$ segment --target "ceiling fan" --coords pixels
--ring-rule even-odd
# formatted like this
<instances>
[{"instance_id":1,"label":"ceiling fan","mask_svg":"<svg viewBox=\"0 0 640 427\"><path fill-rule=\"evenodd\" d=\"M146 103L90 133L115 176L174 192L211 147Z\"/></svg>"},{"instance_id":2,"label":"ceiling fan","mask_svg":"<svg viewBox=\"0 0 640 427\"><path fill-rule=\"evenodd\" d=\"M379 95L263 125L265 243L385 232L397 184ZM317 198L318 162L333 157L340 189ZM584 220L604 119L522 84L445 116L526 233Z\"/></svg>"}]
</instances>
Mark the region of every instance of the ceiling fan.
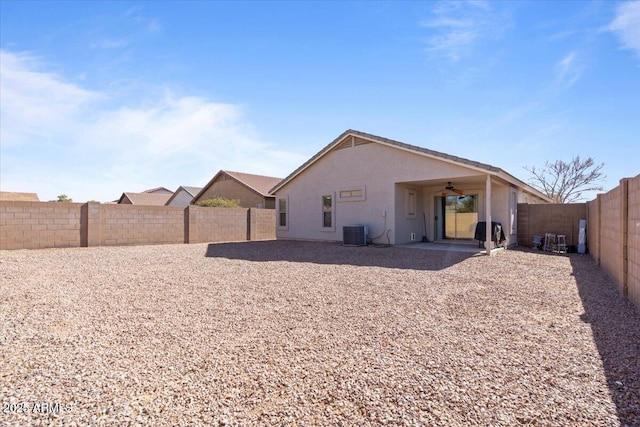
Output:
<instances>
[{"instance_id":1,"label":"ceiling fan","mask_svg":"<svg viewBox=\"0 0 640 427\"><path fill-rule=\"evenodd\" d=\"M447 186L445 188L446 191L443 191L443 197L445 197L447 193L447 191L450 191L455 193L461 196L464 196L464 192L463 191L456 188L452 185L452 182L448 182Z\"/></svg>"}]
</instances>

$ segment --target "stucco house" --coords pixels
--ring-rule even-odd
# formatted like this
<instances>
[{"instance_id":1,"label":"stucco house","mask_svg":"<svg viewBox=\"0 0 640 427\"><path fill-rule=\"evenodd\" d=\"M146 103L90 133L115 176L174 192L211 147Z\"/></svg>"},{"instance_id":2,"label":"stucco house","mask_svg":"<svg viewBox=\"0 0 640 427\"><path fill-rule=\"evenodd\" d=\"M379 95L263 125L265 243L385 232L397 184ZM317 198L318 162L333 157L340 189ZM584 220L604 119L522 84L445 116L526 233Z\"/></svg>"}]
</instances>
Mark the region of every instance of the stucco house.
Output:
<instances>
[{"instance_id":1,"label":"stucco house","mask_svg":"<svg viewBox=\"0 0 640 427\"><path fill-rule=\"evenodd\" d=\"M282 178L220 170L202 189L194 198L193 203L209 199L216 198L236 199L240 201L240 205L246 208L257 207L271 209L275 207L275 197L269 193L270 189L280 182Z\"/></svg>"},{"instance_id":2,"label":"stucco house","mask_svg":"<svg viewBox=\"0 0 640 427\"><path fill-rule=\"evenodd\" d=\"M194 198L202 189L202 187L184 186L180 186L173 194L166 203L167 206L188 206L192 202Z\"/></svg>"},{"instance_id":3,"label":"stucco house","mask_svg":"<svg viewBox=\"0 0 640 427\"><path fill-rule=\"evenodd\" d=\"M517 233L516 211L518 203L550 203L544 194L497 167L354 130L347 130L270 190L276 197L277 239L300 239L334 241L343 241L343 227L355 224L365 225L370 239L375 243L399 244L426 239L430 241L448 239L473 240L477 222L485 222L487 251L491 251L491 222L501 222L508 246L516 243Z\"/></svg>"}]
</instances>

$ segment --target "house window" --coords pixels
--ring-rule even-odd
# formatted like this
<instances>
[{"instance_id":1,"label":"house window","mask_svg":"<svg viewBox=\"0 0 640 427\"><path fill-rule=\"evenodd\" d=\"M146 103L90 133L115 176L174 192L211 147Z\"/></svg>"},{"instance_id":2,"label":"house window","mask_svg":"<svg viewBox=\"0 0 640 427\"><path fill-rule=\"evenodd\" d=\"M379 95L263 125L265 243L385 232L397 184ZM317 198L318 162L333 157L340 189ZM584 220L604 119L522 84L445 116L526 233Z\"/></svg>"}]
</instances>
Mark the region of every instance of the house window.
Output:
<instances>
[{"instance_id":1,"label":"house window","mask_svg":"<svg viewBox=\"0 0 640 427\"><path fill-rule=\"evenodd\" d=\"M340 191L340 197L344 199L351 198L361 198L363 194L363 192L360 188L356 190L344 190Z\"/></svg>"},{"instance_id":2,"label":"house window","mask_svg":"<svg viewBox=\"0 0 640 427\"><path fill-rule=\"evenodd\" d=\"M333 228L333 195L322 195L322 216L323 214L322 220L323 228Z\"/></svg>"},{"instance_id":3,"label":"house window","mask_svg":"<svg viewBox=\"0 0 640 427\"><path fill-rule=\"evenodd\" d=\"M406 194L406 198L407 206L406 204L407 217L410 218L415 218L416 216L417 199L417 195L415 190L407 190Z\"/></svg>"},{"instance_id":4,"label":"house window","mask_svg":"<svg viewBox=\"0 0 640 427\"><path fill-rule=\"evenodd\" d=\"M278 198L278 227L283 228L288 228L288 200L287 196L282 198Z\"/></svg>"},{"instance_id":5,"label":"house window","mask_svg":"<svg viewBox=\"0 0 640 427\"><path fill-rule=\"evenodd\" d=\"M358 187L347 188L338 190L338 202L345 202L364 201L366 197L365 190L365 186L356 186Z\"/></svg>"}]
</instances>

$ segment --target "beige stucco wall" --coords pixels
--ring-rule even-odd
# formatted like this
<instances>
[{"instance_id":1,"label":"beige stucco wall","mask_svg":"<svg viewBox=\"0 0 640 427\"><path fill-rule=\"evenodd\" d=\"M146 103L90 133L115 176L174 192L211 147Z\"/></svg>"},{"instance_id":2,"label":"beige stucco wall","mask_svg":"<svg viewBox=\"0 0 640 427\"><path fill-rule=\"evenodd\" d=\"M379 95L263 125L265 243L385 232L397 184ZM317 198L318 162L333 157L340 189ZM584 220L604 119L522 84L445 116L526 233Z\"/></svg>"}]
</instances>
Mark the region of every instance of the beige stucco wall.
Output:
<instances>
[{"instance_id":1,"label":"beige stucco wall","mask_svg":"<svg viewBox=\"0 0 640 427\"><path fill-rule=\"evenodd\" d=\"M424 229L422 213L427 213L429 239L433 239L434 221L433 197L442 193L442 187L432 188L410 183L415 181L447 178L454 181L458 178L476 177L476 182L463 186L462 190L469 188L477 190L479 197L480 217L484 217L484 188L486 175L471 169L380 144L370 143L331 151L278 191L276 197L287 197L289 202L289 223L287 228L277 227L277 238L282 238L342 241L342 226L356 223L368 225L370 236L384 235L377 242L386 243L385 230L395 229L395 233L389 233L390 243L410 242L410 233L416 233L416 240L420 240ZM322 209L321 198L323 194L335 194L342 189L366 187L366 201L341 202L336 200L334 204L335 215L334 228L326 231L322 227ZM406 213L406 189L416 189L418 196L418 212L414 219L408 219ZM506 206L500 207L493 205L495 220L506 221ZM501 190L506 196L508 187L504 184L501 189L496 180L492 194L500 198Z\"/></svg>"},{"instance_id":2,"label":"beige stucco wall","mask_svg":"<svg viewBox=\"0 0 640 427\"><path fill-rule=\"evenodd\" d=\"M265 207L265 199L251 190L234 180L223 175L221 175L198 199L198 201L202 201L218 197L220 198L235 199L240 200L240 206L247 208L256 207L260 204Z\"/></svg>"}]
</instances>

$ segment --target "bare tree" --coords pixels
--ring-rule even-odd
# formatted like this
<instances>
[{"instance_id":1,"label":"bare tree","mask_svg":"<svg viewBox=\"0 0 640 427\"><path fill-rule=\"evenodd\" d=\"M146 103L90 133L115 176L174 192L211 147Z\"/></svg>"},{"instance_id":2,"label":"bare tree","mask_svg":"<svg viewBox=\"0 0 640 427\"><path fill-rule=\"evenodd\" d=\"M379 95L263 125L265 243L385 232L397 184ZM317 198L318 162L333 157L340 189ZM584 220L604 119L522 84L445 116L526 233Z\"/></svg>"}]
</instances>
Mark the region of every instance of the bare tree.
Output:
<instances>
[{"instance_id":1,"label":"bare tree","mask_svg":"<svg viewBox=\"0 0 640 427\"><path fill-rule=\"evenodd\" d=\"M551 163L546 161L544 167L540 169L533 166L523 168L533 175L529 181L531 185L545 194L556 203L571 203L582 199L582 193L590 191L602 191L605 189L597 183L607 177L601 173L604 163L596 164L593 158L589 157L583 160L579 156L575 156L571 161L567 162L560 160Z\"/></svg>"}]
</instances>

